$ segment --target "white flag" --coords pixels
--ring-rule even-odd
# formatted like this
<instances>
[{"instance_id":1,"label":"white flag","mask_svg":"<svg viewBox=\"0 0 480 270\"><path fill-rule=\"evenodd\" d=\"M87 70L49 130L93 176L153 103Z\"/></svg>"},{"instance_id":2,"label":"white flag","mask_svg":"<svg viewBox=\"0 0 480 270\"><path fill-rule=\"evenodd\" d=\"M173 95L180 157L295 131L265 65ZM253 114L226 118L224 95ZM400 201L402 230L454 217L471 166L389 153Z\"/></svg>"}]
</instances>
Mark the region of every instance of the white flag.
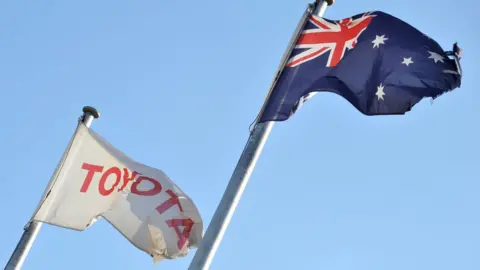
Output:
<instances>
[{"instance_id":1,"label":"white flag","mask_svg":"<svg viewBox=\"0 0 480 270\"><path fill-rule=\"evenodd\" d=\"M103 217L107 220L134 245L149 254L158 262L165 258L170 259L187 255L190 248L197 247L202 238L203 228L203 222L198 210L191 199L165 174L160 170L138 163L122 153L93 131L80 122L57 177L53 181L47 197L39 206L32 220L76 230L84 230L98 218Z\"/></svg>"}]
</instances>

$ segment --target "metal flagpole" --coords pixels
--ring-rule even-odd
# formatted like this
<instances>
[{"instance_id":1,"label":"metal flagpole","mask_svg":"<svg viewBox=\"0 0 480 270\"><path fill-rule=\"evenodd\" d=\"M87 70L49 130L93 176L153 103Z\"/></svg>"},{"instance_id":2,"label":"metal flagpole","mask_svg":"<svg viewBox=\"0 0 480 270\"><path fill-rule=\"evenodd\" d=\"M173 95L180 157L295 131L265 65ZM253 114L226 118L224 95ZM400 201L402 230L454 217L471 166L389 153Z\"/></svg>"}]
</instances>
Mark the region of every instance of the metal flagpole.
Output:
<instances>
[{"instance_id":1,"label":"metal flagpole","mask_svg":"<svg viewBox=\"0 0 480 270\"><path fill-rule=\"evenodd\" d=\"M31 220L24 228L24 232L21 237L15 249L6 265L4 269L7 270L19 270L22 266L35 239L40 230L42 224L43 223ZM94 118L99 118L99 112L94 108L86 105L83 109L83 115L80 120L89 128ZM61 166L66 158L69 148L68 146L67 149L64 153L58 165L53 174L45 193L42 197L42 201L44 200L50 189L54 179L56 178L60 171ZM74 137L73 136L69 143L70 146L72 142Z\"/></svg>"},{"instance_id":2,"label":"metal flagpole","mask_svg":"<svg viewBox=\"0 0 480 270\"><path fill-rule=\"evenodd\" d=\"M262 150L274 124L273 120L265 123L256 123L250 135L243 151L226 189L213 217L188 269L191 270L205 270L209 268L218 247L221 241L234 212ZM279 66L274 79L270 88L271 93L279 76L285 65L303 27L309 13L307 10L299 23ZM313 8L312 13L320 17L324 14L326 8L334 3L334 0L317 0L315 4L309 6ZM260 112L259 117L268 101L269 96L267 96L266 101Z\"/></svg>"}]
</instances>

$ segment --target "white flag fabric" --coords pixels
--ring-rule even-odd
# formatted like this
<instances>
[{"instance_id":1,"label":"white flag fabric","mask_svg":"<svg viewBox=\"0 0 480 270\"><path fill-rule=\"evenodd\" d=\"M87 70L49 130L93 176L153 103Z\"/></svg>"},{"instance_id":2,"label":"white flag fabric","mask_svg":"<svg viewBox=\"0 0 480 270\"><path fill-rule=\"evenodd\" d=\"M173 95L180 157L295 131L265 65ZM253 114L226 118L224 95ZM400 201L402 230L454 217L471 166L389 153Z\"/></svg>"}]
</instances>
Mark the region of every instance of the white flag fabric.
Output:
<instances>
[{"instance_id":1,"label":"white flag fabric","mask_svg":"<svg viewBox=\"0 0 480 270\"><path fill-rule=\"evenodd\" d=\"M161 170L138 163L119 151L104 139L81 122L76 131L68 153L56 178L52 183L47 197L42 201L33 217L34 220L75 230L84 230L98 218L103 217L110 223L134 245L152 256L155 263L162 260L186 256L191 248L197 247L202 238L203 230L203 222L198 210L192 200Z\"/></svg>"}]
</instances>

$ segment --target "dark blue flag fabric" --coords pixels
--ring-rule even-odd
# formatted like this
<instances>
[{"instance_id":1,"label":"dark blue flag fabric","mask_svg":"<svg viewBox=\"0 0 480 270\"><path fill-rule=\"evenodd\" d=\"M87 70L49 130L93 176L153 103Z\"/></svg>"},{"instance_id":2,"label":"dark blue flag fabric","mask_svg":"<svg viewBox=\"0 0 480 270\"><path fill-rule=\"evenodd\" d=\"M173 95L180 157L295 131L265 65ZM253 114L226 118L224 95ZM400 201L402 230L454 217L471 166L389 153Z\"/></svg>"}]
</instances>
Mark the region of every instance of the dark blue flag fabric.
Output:
<instances>
[{"instance_id":1,"label":"dark blue flag fabric","mask_svg":"<svg viewBox=\"0 0 480 270\"><path fill-rule=\"evenodd\" d=\"M383 115L404 114L423 98L434 98L461 85L461 70L458 62L459 56L453 59L449 58L450 53L444 51L437 42L398 18L380 11L374 11L360 14L338 21L321 18L310 14L286 65L276 83L258 122L286 120L309 98L316 92L332 92L338 94L347 100L361 112L366 115Z\"/></svg>"}]
</instances>

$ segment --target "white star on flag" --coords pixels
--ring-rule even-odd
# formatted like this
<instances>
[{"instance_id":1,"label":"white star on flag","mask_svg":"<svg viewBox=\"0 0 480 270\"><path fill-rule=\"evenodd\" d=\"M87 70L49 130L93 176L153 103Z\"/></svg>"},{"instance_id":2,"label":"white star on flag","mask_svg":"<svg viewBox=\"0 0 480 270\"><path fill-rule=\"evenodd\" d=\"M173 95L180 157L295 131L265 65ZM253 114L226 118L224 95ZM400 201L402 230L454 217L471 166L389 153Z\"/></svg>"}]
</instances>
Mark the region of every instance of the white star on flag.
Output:
<instances>
[{"instance_id":1,"label":"white star on flag","mask_svg":"<svg viewBox=\"0 0 480 270\"><path fill-rule=\"evenodd\" d=\"M415 63L412 61L412 57L406 58L404 56L402 64L405 64L407 67L410 63L411 64Z\"/></svg>"},{"instance_id":2,"label":"white star on flag","mask_svg":"<svg viewBox=\"0 0 480 270\"><path fill-rule=\"evenodd\" d=\"M384 42L389 39L384 37L386 36L384 35L380 36L376 35L375 41L374 39L372 42L374 45L373 44L373 48L379 48L380 44L385 44Z\"/></svg>"},{"instance_id":3,"label":"white star on flag","mask_svg":"<svg viewBox=\"0 0 480 270\"><path fill-rule=\"evenodd\" d=\"M428 51L430 53L430 57L429 55L428 59L433 59L436 64L439 60L442 63L444 63L443 58L442 56L434 52Z\"/></svg>"},{"instance_id":4,"label":"white star on flag","mask_svg":"<svg viewBox=\"0 0 480 270\"><path fill-rule=\"evenodd\" d=\"M378 98L379 101L381 99L384 100L383 96L385 95L384 89L385 85L384 87L381 83L377 88L377 90L376 94Z\"/></svg>"}]
</instances>

